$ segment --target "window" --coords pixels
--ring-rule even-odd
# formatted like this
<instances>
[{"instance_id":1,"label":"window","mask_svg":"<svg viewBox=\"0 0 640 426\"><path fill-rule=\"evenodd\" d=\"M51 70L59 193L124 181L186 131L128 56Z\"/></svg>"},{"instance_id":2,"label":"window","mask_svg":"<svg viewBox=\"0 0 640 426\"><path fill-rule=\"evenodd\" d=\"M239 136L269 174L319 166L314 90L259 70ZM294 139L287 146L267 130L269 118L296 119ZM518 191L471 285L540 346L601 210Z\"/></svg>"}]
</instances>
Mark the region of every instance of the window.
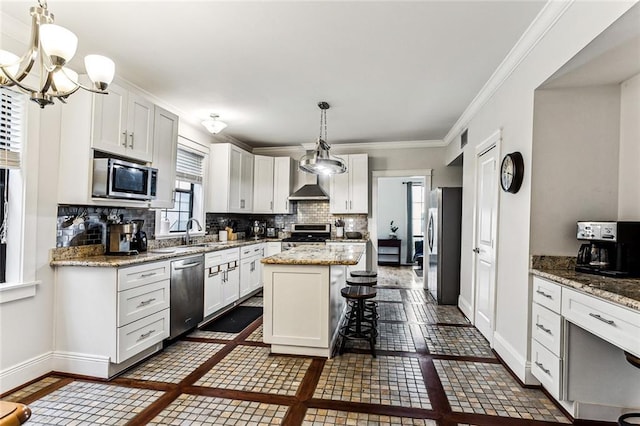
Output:
<instances>
[{"instance_id":1,"label":"window","mask_svg":"<svg viewBox=\"0 0 640 426\"><path fill-rule=\"evenodd\" d=\"M21 148L23 140L24 108L24 96L6 89L0 89L0 283L5 283L7 279L7 246L10 234L9 230L10 220L9 196L10 190L9 184L10 174L20 173L21 157ZM15 179L16 184L20 184L20 179Z\"/></svg>"},{"instance_id":2,"label":"window","mask_svg":"<svg viewBox=\"0 0 640 426\"><path fill-rule=\"evenodd\" d=\"M190 141L182 140L186 141L180 144L177 153L176 172L175 201L173 208L162 210L162 218L169 219L169 233L184 233L187 229L187 223L189 218L195 218L203 227L204 223L203 189L202 185L204 173L204 156L185 143Z\"/></svg>"}]
</instances>

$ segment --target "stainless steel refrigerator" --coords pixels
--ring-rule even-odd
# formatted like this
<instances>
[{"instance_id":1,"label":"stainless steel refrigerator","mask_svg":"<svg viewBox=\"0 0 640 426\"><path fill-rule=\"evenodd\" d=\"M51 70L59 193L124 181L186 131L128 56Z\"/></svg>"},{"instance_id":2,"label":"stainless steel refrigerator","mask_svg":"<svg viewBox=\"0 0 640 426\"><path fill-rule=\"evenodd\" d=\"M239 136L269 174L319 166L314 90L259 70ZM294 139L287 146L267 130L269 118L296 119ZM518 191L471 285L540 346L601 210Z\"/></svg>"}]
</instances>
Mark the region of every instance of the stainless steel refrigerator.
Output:
<instances>
[{"instance_id":1,"label":"stainless steel refrigerator","mask_svg":"<svg viewBox=\"0 0 640 426\"><path fill-rule=\"evenodd\" d=\"M438 304L457 305L460 288L460 256L461 234L462 198L462 188L454 187L435 188L430 192L427 228L427 263L428 273L425 285Z\"/></svg>"}]
</instances>

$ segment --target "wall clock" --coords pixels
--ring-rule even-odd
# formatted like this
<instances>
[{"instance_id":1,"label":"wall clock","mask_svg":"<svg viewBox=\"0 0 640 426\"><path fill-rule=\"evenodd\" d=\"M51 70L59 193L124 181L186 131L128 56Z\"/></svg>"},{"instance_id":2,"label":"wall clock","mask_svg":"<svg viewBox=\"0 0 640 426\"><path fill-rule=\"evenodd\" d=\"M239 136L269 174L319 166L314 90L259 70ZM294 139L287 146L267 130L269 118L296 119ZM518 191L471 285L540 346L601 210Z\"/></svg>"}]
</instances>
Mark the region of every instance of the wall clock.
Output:
<instances>
[{"instance_id":1,"label":"wall clock","mask_svg":"<svg viewBox=\"0 0 640 426\"><path fill-rule=\"evenodd\" d=\"M524 163L523 158L520 152L515 152L505 155L501 163L500 176L501 187L504 191L512 193L517 193L521 186L524 172Z\"/></svg>"}]
</instances>

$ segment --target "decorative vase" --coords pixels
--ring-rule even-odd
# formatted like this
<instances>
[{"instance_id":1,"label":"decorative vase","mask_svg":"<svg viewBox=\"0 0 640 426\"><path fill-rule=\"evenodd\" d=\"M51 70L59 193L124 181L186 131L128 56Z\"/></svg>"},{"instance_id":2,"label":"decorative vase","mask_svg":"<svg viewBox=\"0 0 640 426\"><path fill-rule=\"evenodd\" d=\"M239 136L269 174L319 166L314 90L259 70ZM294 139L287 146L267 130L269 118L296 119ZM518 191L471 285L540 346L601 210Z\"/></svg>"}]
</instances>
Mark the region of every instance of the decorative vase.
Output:
<instances>
[{"instance_id":1,"label":"decorative vase","mask_svg":"<svg viewBox=\"0 0 640 426\"><path fill-rule=\"evenodd\" d=\"M392 239L397 239L397 234L395 232L391 232L390 234L389 232L389 238Z\"/></svg>"}]
</instances>

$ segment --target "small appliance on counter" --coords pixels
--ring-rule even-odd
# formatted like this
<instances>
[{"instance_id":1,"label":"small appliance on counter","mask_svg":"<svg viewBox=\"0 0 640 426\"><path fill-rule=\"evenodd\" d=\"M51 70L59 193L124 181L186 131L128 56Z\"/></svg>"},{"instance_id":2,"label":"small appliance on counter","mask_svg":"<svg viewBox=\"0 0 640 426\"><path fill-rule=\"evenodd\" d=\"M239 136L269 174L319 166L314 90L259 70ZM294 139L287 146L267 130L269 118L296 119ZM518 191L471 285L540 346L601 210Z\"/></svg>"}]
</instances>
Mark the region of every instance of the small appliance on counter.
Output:
<instances>
[{"instance_id":1,"label":"small appliance on counter","mask_svg":"<svg viewBox=\"0 0 640 426\"><path fill-rule=\"evenodd\" d=\"M269 238L274 238L278 235L277 234L276 228L272 227L267 227L266 230L266 237Z\"/></svg>"},{"instance_id":2,"label":"small appliance on counter","mask_svg":"<svg viewBox=\"0 0 640 426\"><path fill-rule=\"evenodd\" d=\"M135 220L131 220L134 225L134 233L133 238L131 244L131 249L140 252L147 252L148 241L146 233L142 229L144 224L144 220L140 219Z\"/></svg>"},{"instance_id":3,"label":"small appliance on counter","mask_svg":"<svg viewBox=\"0 0 640 426\"><path fill-rule=\"evenodd\" d=\"M598 222L578 221L577 226L577 239L588 242L581 245L578 253L575 270L579 272L615 277L640 277L640 222Z\"/></svg>"},{"instance_id":4,"label":"small appliance on counter","mask_svg":"<svg viewBox=\"0 0 640 426\"><path fill-rule=\"evenodd\" d=\"M135 224L131 222L126 223L111 223L107 224L107 235L106 254L111 255L133 255L138 254L138 251L132 247L132 242L134 238L135 232L134 228Z\"/></svg>"},{"instance_id":5,"label":"small appliance on counter","mask_svg":"<svg viewBox=\"0 0 640 426\"><path fill-rule=\"evenodd\" d=\"M256 240L261 238L262 234L263 236L265 232L265 226L258 221L254 221L253 225L251 229L251 232L253 236Z\"/></svg>"}]
</instances>

